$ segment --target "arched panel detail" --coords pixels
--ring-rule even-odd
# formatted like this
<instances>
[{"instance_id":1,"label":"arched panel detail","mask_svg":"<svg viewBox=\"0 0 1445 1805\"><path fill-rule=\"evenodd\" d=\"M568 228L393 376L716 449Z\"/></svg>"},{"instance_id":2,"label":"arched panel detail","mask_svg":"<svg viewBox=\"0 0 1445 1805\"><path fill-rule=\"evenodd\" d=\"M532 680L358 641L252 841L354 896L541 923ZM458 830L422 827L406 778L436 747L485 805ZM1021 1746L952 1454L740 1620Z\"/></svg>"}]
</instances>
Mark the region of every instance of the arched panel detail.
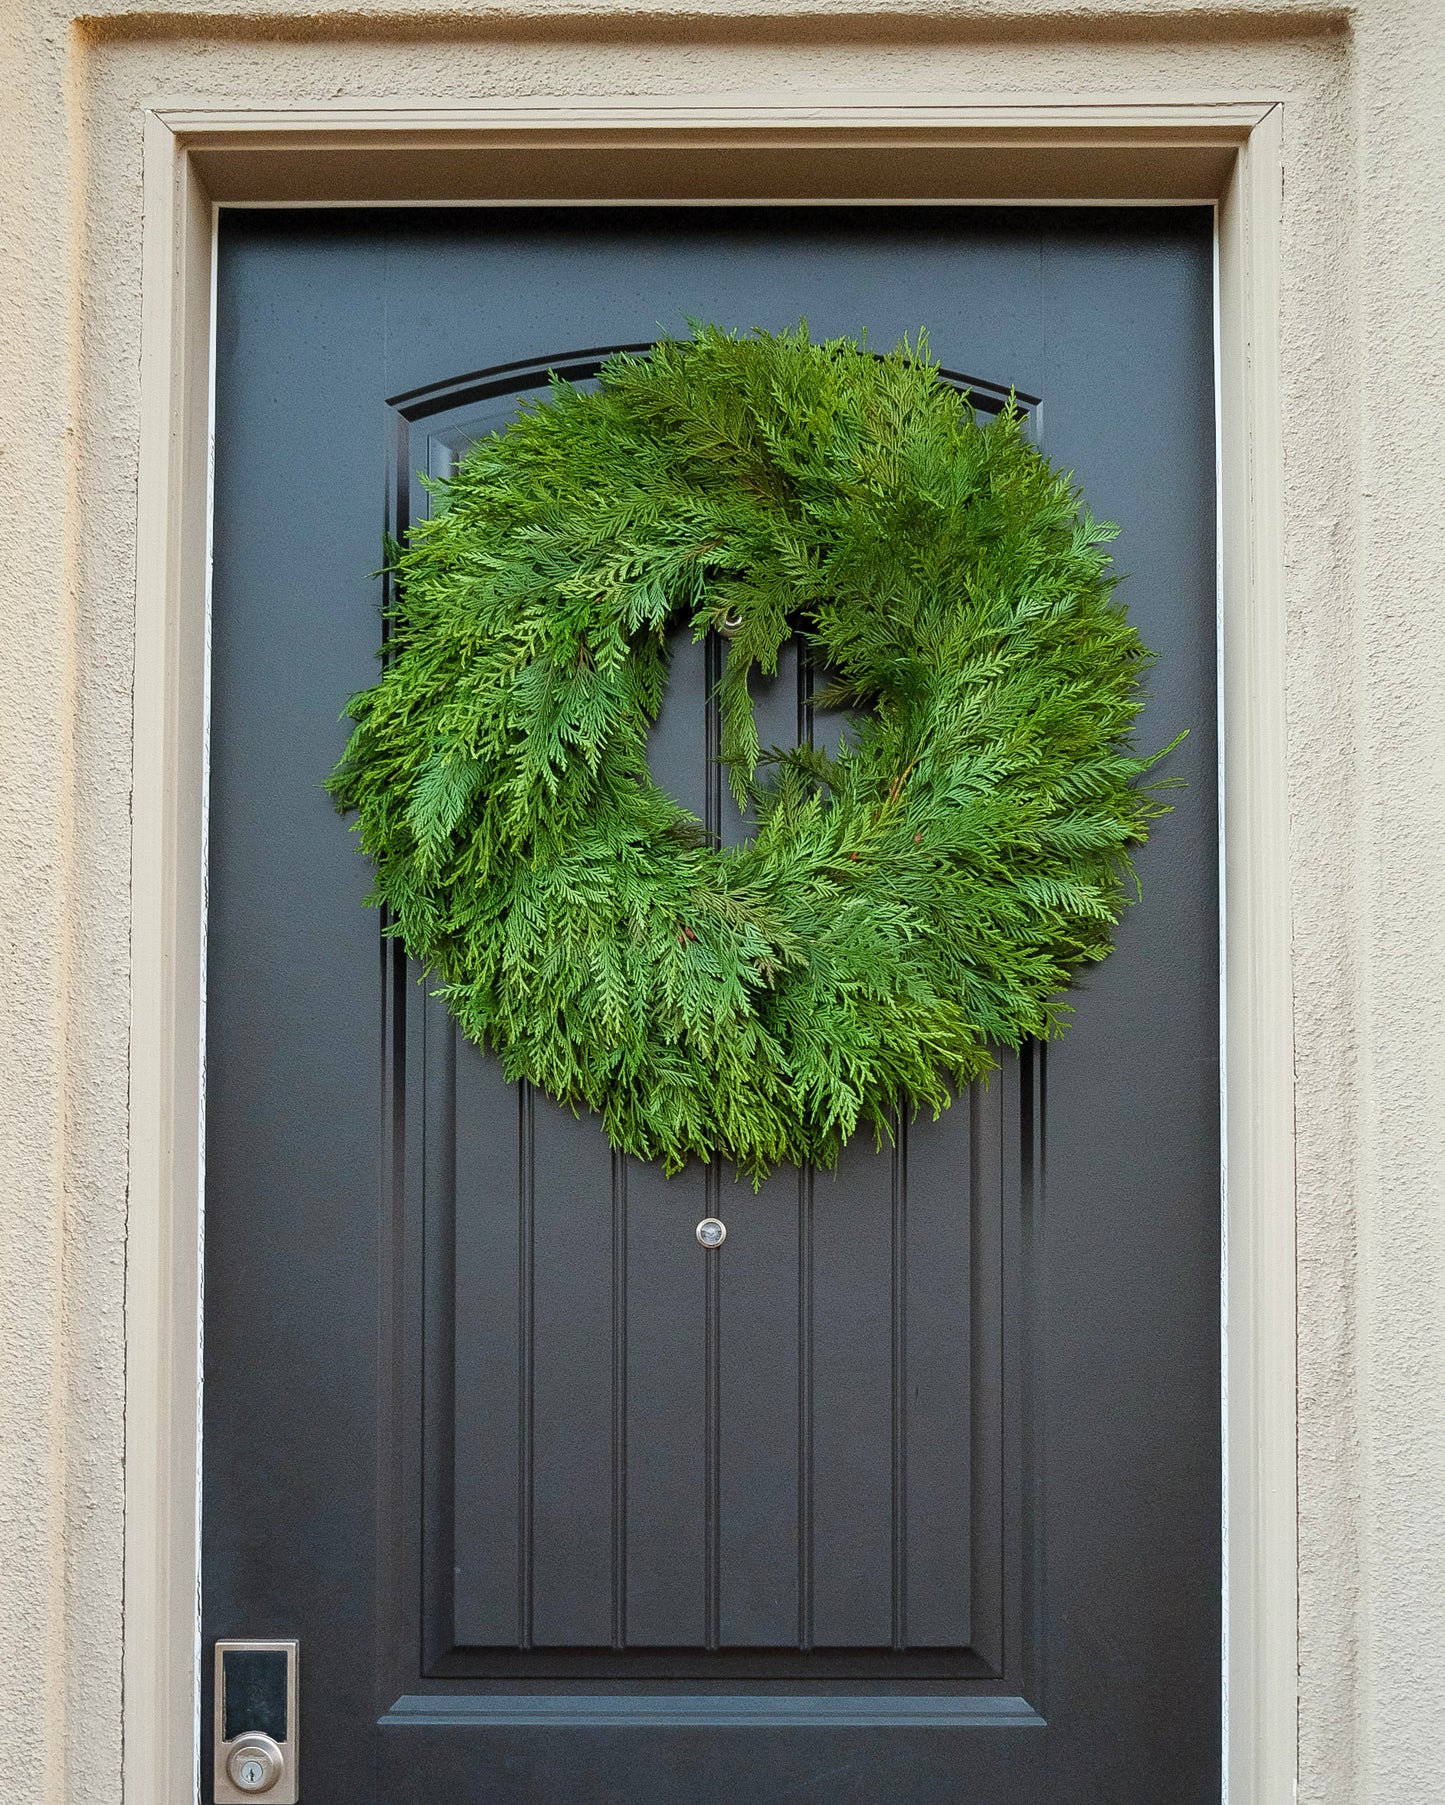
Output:
<instances>
[{"instance_id":1,"label":"arched panel detail","mask_svg":"<svg viewBox=\"0 0 1445 1805\"><path fill-rule=\"evenodd\" d=\"M387 1132L391 1138L400 1422L420 1422L421 1493L395 1492L395 1613L429 1683L481 1687L467 1702L480 1710L491 1689L562 1690L579 1710L589 1687L688 1688L710 1710L727 1708L740 1687L779 1687L800 1711L837 1708L837 1695L936 1690L946 1712L1028 1710L1035 1689L1032 1435L1022 1308L1032 1192L1039 1181L1043 1051L1037 1047L961 1098L940 1124L900 1122L896 1147L877 1151L866 1134L845 1152L843 1179L793 1168L773 1174L759 1198L716 1165L675 1177L610 1151L595 1120L576 1118L471 1046L390 941ZM650 345L583 348L472 371L391 398L390 531L400 533L429 503L420 473L436 478L553 376L591 383L607 357ZM696 644L684 624L674 636L668 693L649 748L654 774L725 844L747 832L717 767L716 684L725 647L715 634ZM814 680L795 641L755 699L765 739L834 739L840 723L812 711ZM1009 387L944 370L990 416L1007 405ZM726 1262L699 1249L692 1225L715 1213L730 1223Z\"/></svg>"},{"instance_id":2,"label":"arched panel detail","mask_svg":"<svg viewBox=\"0 0 1445 1805\"><path fill-rule=\"evenodd\" d=\"M512 413L508 401L545 390L553 376L578 384L594 382L607 358L625 353L643 355L652 350L651 341L574 349L498 364L451 377L391 397L387 404L392 416L393 460L386 530L399 537L418 512L426 494L416 479L419 470L434 478L445 476L472 442L506 422ZM1040 407L1040 398L1000 383L942 367L938 374L955 388L968 393L977 412L997 416L1011 397L1027 416Z\"/></svg>"}]
</instances>

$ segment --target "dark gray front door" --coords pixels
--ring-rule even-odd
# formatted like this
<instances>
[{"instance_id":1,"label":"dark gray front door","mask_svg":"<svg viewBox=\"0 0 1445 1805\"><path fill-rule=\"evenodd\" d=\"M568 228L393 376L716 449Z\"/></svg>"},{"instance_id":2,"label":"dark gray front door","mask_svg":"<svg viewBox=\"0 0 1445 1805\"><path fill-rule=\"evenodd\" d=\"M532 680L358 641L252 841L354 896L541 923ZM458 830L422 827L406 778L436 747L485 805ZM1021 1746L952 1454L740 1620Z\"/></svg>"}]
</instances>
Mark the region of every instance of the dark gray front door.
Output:
<instances>
[{"instance_id":1,"label":"dark gray front door","mask_svg":"<svg viewBox=\"0 0 1445 1805\"><path fill-rule=\"evenodd\" d=\"M295 1635L302 1645L301 1770L305 1805L1024 1805L1203 1805L1220 1797L1219 1213L1211 218L1207 210L1034 212L934 209L225 214L220 246L207 1072L204 1638ZM1119 522L1123 598L1158 657L1140 743L1191 733L1169 767L1189 783L1139 861L1144 898L1078 994L1068 1037L1016 1060L936 1122L903 1123L894 1149L852 1146L836 1175L780 1171L758 1196L720 1169L663 1179L463 1043L363 905L369 872L320 788L346 737L340 706L377 668L380 540L428 504L417 472L440 472L557 367L587 380L598 348L645 344L691 317L893 341L926 325L936 356L988 406L1017 389L1050 456L1077 475L1095 512ZM713 764L715 647L679 641L653 755L658 776L726 838L742 831ZM827 734L796 658L758 698L764 742ZM693 1232L705 1214L727 1222L726 1246L707 1254Z\"/></svg>"}]
</instances>

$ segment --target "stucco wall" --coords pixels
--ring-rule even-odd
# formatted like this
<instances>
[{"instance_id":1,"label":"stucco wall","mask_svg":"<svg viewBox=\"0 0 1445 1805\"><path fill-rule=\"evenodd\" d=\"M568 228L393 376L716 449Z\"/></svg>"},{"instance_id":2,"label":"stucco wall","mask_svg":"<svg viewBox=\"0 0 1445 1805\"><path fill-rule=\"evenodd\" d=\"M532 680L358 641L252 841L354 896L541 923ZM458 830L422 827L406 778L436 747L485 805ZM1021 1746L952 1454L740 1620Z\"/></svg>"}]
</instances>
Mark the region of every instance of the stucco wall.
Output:
<instances>
[{"instance_id":1,"label":"stucco wall","mask_svg":"<svg viewBox=\"0 0 1445 1805\"><path fill-rule=\"evenodd\" d=\"M0 160L6 240L0 260L0 509L5 627L0 668L0 857L4 875L0 1013L0 1801L96 1805L119 1797L131 639L136 465L142 104L160 97L221 99L855 89L1002 94L1214 90L1286 96L1283 346L1288 508L1290 762L1298 1100L1301 1797L1314 1805L1414 1805L1445 1796L1445 1087L1445 1019L1433 992L1444 966L1445 538L1437 523L1445 493L1445 4L1440 0L1360 0L1352 7L1214 0L1135 6L1116 0L935 0L698 6L475 6L352 0L344 15L315 15L297 0L162 1L142 15L103 0L81 20L57 0L12 0L0 10Z\"/></svg>"}]
</instances>

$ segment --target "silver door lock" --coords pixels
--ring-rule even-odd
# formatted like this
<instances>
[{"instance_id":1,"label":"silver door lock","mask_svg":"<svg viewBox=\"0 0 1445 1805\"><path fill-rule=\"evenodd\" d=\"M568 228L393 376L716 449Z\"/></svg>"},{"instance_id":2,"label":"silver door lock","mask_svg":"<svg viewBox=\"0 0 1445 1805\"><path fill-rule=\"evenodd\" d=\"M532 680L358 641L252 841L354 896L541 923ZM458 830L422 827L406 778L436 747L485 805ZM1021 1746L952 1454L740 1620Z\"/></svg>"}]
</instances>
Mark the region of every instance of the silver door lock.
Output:
<instances>
[{"instance_id":1,"label":"silver door lock","mask_svg":"<svg viewBox=\"0 0 1445 1805\"><path fill-rule=\"evenodd\" d=\"M241 1792L251 1795L263 1793L274 1787L284 1770L284 1758L278 1745L268 1737L250 1733L232 1747L227 1760L227 1770L233 1782Z\"/></svg>"},{"instance_id":2,"label":"silver door lock","mask_svg":"<svg viewBox=\"0 0 1445 1805\"><path fill-rule=\"evenodd\" d=\"M299 1794L298 1736L299 1646L295 1640L218 1640L215 1649L215 1692L213 1781L215 1805L240 1805L243 1801L260 1800L269 1805L297 1805Z\"/></svg>"},{"instance_id":3,"label":"silver door lock","mask_svg":"<svg viewBox=\"0 0 1445 1805\"><path fill-rule=\"evenodd\" d=\"M727 1232L725 1224L717 1218L709 1217L698 1223L696 1230L696 1238L704 1248L712 1250L720 1247L726 1238Z\"/></svg>"}]
</instances>

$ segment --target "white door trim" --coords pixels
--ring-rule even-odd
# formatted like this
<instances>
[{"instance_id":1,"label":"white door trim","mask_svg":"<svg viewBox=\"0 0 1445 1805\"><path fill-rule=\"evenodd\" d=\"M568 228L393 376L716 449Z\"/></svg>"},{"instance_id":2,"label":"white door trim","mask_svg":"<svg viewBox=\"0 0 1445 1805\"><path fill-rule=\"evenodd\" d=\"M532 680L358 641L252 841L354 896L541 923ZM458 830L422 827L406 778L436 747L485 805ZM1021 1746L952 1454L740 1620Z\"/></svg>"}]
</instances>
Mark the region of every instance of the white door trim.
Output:
<instances>
[{"instance_id":1,"label":"white door trim","mask_svg":"<svg viewBox=\"0 0 1445 1805\"><path fill-rule=\"evenodd\" d=\"M145 121L141 440L134 697L131 1032L127 1284L124 1798L128 1805L181 1805L196 1793L204 872L214 216L216 205L813 200L1095 204L1217 202L1224 936L1227 1795L1234 1805L1288 1805L1297 1762L1294 1153L1278 311L1282 104L1272 95L1143 95L1119 98L894 99L885 94L835 96L815 106L758 98L237 107L178 102L149 109Z\"/></svg>"}]
</instances>

